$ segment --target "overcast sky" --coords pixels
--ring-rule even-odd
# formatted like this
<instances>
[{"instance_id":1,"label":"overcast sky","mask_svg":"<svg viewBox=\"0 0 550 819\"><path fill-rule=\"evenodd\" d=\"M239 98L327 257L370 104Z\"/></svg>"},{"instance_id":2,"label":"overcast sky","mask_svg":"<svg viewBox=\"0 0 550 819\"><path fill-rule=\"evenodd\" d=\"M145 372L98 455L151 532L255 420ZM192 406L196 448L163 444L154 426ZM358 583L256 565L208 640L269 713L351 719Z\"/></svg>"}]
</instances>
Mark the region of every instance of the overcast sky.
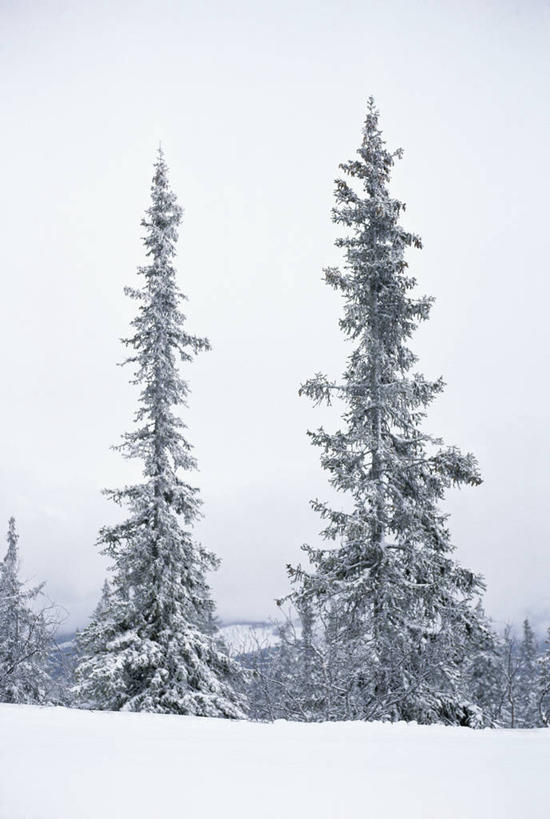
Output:
<instances>
[{"instance_id":1,"label":"overcast sky","mask_svg":"<svg viewBox=\"0 0 550 819\"><path fill-rule=\"evenodd\" d=\"M550 620L549 274L548 186L550 166L550 4L545 0L424 0L381 0L180 2L33 2L2 0L0 7L1 144L0 245L2 280L0 327L3 398L0 409L0 526L17 516L25 577L46 581L49 595L68 609L67 629L83 623L95 604L106 568L94 545L98 528L118 514L99 491L129 479L134 469L108 448L129 428L137 394L127 383L130 373L116 366L135 306L122 292L143 260L140 221L147 204L155 150L162 139L175 190L185 211L178 256L179 285L188 296L189 330L210 337L214 349L184 370L193 390L187 420L201 469L195 477L205 502L199 538L224 559L212 585L223 619L261 618L274 614L273 599L288 590L284 564L297 561L301 542L318 543L319 520L308 507L310 497L332 497L306 430L338 419L297 396L298 385L317 371L340 375L347 350L336 327L341 308L338 296L322 282L322 267L339 262L330 215L334 178L359 145L367 97L375 95L388 145L405 149L391 191L407 203L407 225L423 237L425 249L408 257L421 291L437 297L432 316L413 342L426 376L443 375L449 386L430 411L428 430L477 454L485 481L480 488L452 492L446 503L459 560L487 577L487 611L500 621L532 614L542 624Z\"/></svg>"}]
</instances>

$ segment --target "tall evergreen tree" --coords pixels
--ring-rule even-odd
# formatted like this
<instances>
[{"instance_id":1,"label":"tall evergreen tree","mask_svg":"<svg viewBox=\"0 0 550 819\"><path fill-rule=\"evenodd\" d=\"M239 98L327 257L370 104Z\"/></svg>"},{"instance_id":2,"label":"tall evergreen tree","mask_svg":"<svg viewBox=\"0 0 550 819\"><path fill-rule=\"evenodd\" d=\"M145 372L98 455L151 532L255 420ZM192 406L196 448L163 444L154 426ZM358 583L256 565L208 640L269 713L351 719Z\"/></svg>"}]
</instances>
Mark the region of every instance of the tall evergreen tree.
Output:
<instances>
[{"instance_id":1,"label":"tall evergreen tree","mask_svg":"<svg viewBox=\"0 0 550 819\"><path fill-rule=\"evenodd\" d=\"M544 650L538 659L537 664L537 683L536 687L537 705L539 724L548 727L550 724L550 627L547 632L547 637L544 646Z\"/></svg>"},{"instance_id":2,"label":"tall evergreen tree","mask_svg":"<svg viewBox=\"0 0 550 819\"><path fill-rule=\"evenodd\" d=\"M313 444L320 448L322 465L329 473L332 486L351 497L351 507L342 511L316 499L312 505L326 523L322 534L329 548L304 547L313 569L289 568L290 576L296 586L295 598L314 596L323 601L337 596L351 621L360 621L361 629L351 628L349 634L358 633L366 646L361 686L366 714L379 718L472 723L476 718L464 697L464 660L481 627L472 604L483 588L482 579L454 562L449 531L439 503L448 487L481 482L475 458L424 432L425 409L444 386L441 379L431 382L412 370L417 359L406 344L418 324L428 318L433 299L413 296L416 281L407 273L406 248L421 248L420 238L399 225L405 205L389 195L388 187L392 165L401 152L388 152L380 132L378 111L370 98L358 158L340 166L347 178L337 180L333 220L347 230L335 244L345 251L345 269L327 268L325 281L344 296L344 314L339 326L354 346L339 384L318 373L299 390L318 403L339 399L344 404L344 428L332 434L321 428L310 434Z\"/></svg>"},{"instance_id":3,"label":"tall evergreen tree","mask_svg":"<svg viewBox=\"0 0 550 819\"><path fill-rule=\"evenodd\" d=\"M538 648L537 640L530 623L527 617L523 623L523 630L522 639L519 649L518 682L518 721L519 727L529 728L536 727L539 722L539 716L537 696Z\"/></svg>"},{"instance_id":4,"label":"tall evergreen tree","mask_svg":"<svg viewBox=\"0 0 550 819\"><path fill-rule=\"evenodd\" d=\"M509 688L507 683L508 669L508 645L505 639L500 639L495 632L491 623L486 616L480 600L476 607L478 619L484 630L470 655L467 663L468 693L472 701L481 711L485 726L495 727L506 723L508 712L508 696Z\"/></svg>"},{"instance_id":5,"label":"tall evergreen tree","mask_svg":"<svg viewBox=\"0 0 550 819\"><path fill-rule=\"evenodd\" d=\"M505 696L502 711L502 723L504 727L517 728L518 726L520 709L519 704L519 685L520 663L520 654L517 639L511 624L507 624L504 630L502 650L503 666L503 677Z\"/></svg>"},{"instance_id":6,"label":"tall evergreen tree","mask_svg":"<svg viewBox=\"0 0 550 819\"><path fill-rule=\"evenodd\" d=\"M239 677L239 667L230 660L215 632L215 613L205 573L217 567L218 559L194 540L192 529L200 514L199 491L184 480L179 473L197 468L178 409L186 404L189 388L177 369L178 358L187 364L197 352L210 349L208 340L187 333L181 306L184 297L177 285L173 263L181 214L174 192L170 190L164 156L159 149L152 185L152 203L142 223L146 233L144 241L149 264L138 269L144 285L139 290L127 288L128 295L139 302L138 314L132 323L134 334L124 342L132 350L127 362L135 366L134 383L141 387L135 430L125 435L119 449L125 457L143 462L143 481L106 494L128 510L128 517L120 524L101 529L99 541L105 554L112 560L113 575L111 587L90 625L80 637L81 659L77 668L77 693L81 701L105 710L137 710L210 716L241 717L242 705L231 683Z\"/></svg>"},{"instance_id":7,"label":"tall evergreen tree","mask_svg":"<svg viewBox=\"0 0 550 819\"><path fill-rule=\"evenodd\" d=\"M0 566L0 702L17 703L42 703L50 698L52 683L48 668L50 655L52 650L54 624L47 614L47 608L38 609L38 601L44 584L27 588L19 578L18 537L15 526L15 520L12 516L9 521L7 540L8 545L7 552Z\"/></svg>"}]
</instances>

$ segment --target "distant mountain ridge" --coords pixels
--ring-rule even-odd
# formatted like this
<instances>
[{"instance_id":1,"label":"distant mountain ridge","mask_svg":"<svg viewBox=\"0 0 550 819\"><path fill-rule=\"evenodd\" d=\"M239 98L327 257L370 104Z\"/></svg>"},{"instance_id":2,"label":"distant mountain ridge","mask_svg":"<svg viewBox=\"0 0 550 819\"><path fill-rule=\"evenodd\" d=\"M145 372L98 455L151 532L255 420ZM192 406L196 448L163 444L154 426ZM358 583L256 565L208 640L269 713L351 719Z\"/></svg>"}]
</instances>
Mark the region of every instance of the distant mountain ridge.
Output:
<instances>
[{"instance_id":1,"label":"distant mountain ridge","mask_svg":"<svg viewBox=\"0 0 550 819\"><path fill-rule=\"evenodd\" d=\"M281 623L270 621L245 621L235 621L221 624L219 632L231 654L236 656L252 653L273 647L279 642L278 629ZM55 650L52 656L52 663L54 667L54 676L58 677L72 660L75 652L75 640L77 632L70 632L57 636Z\"/></svg>"}]
</instances>

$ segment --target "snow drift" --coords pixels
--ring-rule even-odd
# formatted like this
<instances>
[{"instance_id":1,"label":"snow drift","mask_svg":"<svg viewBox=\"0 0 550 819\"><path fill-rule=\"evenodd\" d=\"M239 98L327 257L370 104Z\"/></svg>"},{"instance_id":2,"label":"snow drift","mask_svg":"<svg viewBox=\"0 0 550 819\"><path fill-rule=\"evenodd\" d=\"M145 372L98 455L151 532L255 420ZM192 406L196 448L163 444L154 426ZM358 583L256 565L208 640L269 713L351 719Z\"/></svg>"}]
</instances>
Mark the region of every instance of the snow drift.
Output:
<instances>
[{"instance_id":1,"label":"snow drift","mask_svg":"<svg viewBox=\"0 0 550 819\"><path fill-rule=\"evenodd\" d=\"M345 819L352 817L424 819L512 818L547 819L550 808L550 731L544 729L524 731L483 730L405 724L349 723L304 724L280 722L268 724L146 714L94 712L30 706L0 705L0 818L5 819L162 819L166 817L260 819Z\"/></svg>"}]
</instances>

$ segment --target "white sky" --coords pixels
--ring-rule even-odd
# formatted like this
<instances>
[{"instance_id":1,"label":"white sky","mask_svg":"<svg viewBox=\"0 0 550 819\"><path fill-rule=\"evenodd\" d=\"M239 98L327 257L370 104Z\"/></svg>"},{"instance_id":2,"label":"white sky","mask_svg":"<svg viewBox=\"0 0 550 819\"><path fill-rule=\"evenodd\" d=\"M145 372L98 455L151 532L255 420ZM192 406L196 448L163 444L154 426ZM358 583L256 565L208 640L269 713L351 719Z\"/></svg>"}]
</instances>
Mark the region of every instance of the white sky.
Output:
<instances>
[{"instance_id":1,"label":"white sky","mask_svg":"<svg viewBox=\"0 0 550 819\"><path fill-rule=\"evenodd\" d=\"M422 235L426 249L409 257L422 291L437 297L432 319L416 335L421 370L431 377L443 374L449 387L430 412L429 430L477 454L485 481L482 487L450 494L447 504L459 560L486 575L488 612L499 619L517 619L527 612L546 623L550 618L550 485L548 259L550 5L547 1L333 0L329 2L77 2L0 2L1 271L0 334L4 399L0 408L0 521L17 516L25 576L47 581L50 596L68 608L67 628L82 623L95 604L105 567L94 546L97 529L118 514L99 492L129 478L131 467L108 449L128 427L137 400L126 371L115 367L134 307L121 292L143 259L139 221L147 205L154 152L162 139L174 187L185 210L178 265L191 331L210 336L214 349L185 370L193 389L187 420L201 469L196 479L206 501L200 539L224 559L213 585L222 618L262 618L273 613L272 599L288 590L284 564L297 561L301 542L317 543L320 521L308 508L309 497L329 497L326 478L304 431L335 419L297 396L298 385L316 371L340 375L346 352L338 331L339 299L321 280L323 266L339 262L329 213L338 163L352 157L359 143L366 98L375 95L389 146L404 146L405 156L394 174L393 193L408 202L407 225Z\"/></svg>"}]
</instances>

